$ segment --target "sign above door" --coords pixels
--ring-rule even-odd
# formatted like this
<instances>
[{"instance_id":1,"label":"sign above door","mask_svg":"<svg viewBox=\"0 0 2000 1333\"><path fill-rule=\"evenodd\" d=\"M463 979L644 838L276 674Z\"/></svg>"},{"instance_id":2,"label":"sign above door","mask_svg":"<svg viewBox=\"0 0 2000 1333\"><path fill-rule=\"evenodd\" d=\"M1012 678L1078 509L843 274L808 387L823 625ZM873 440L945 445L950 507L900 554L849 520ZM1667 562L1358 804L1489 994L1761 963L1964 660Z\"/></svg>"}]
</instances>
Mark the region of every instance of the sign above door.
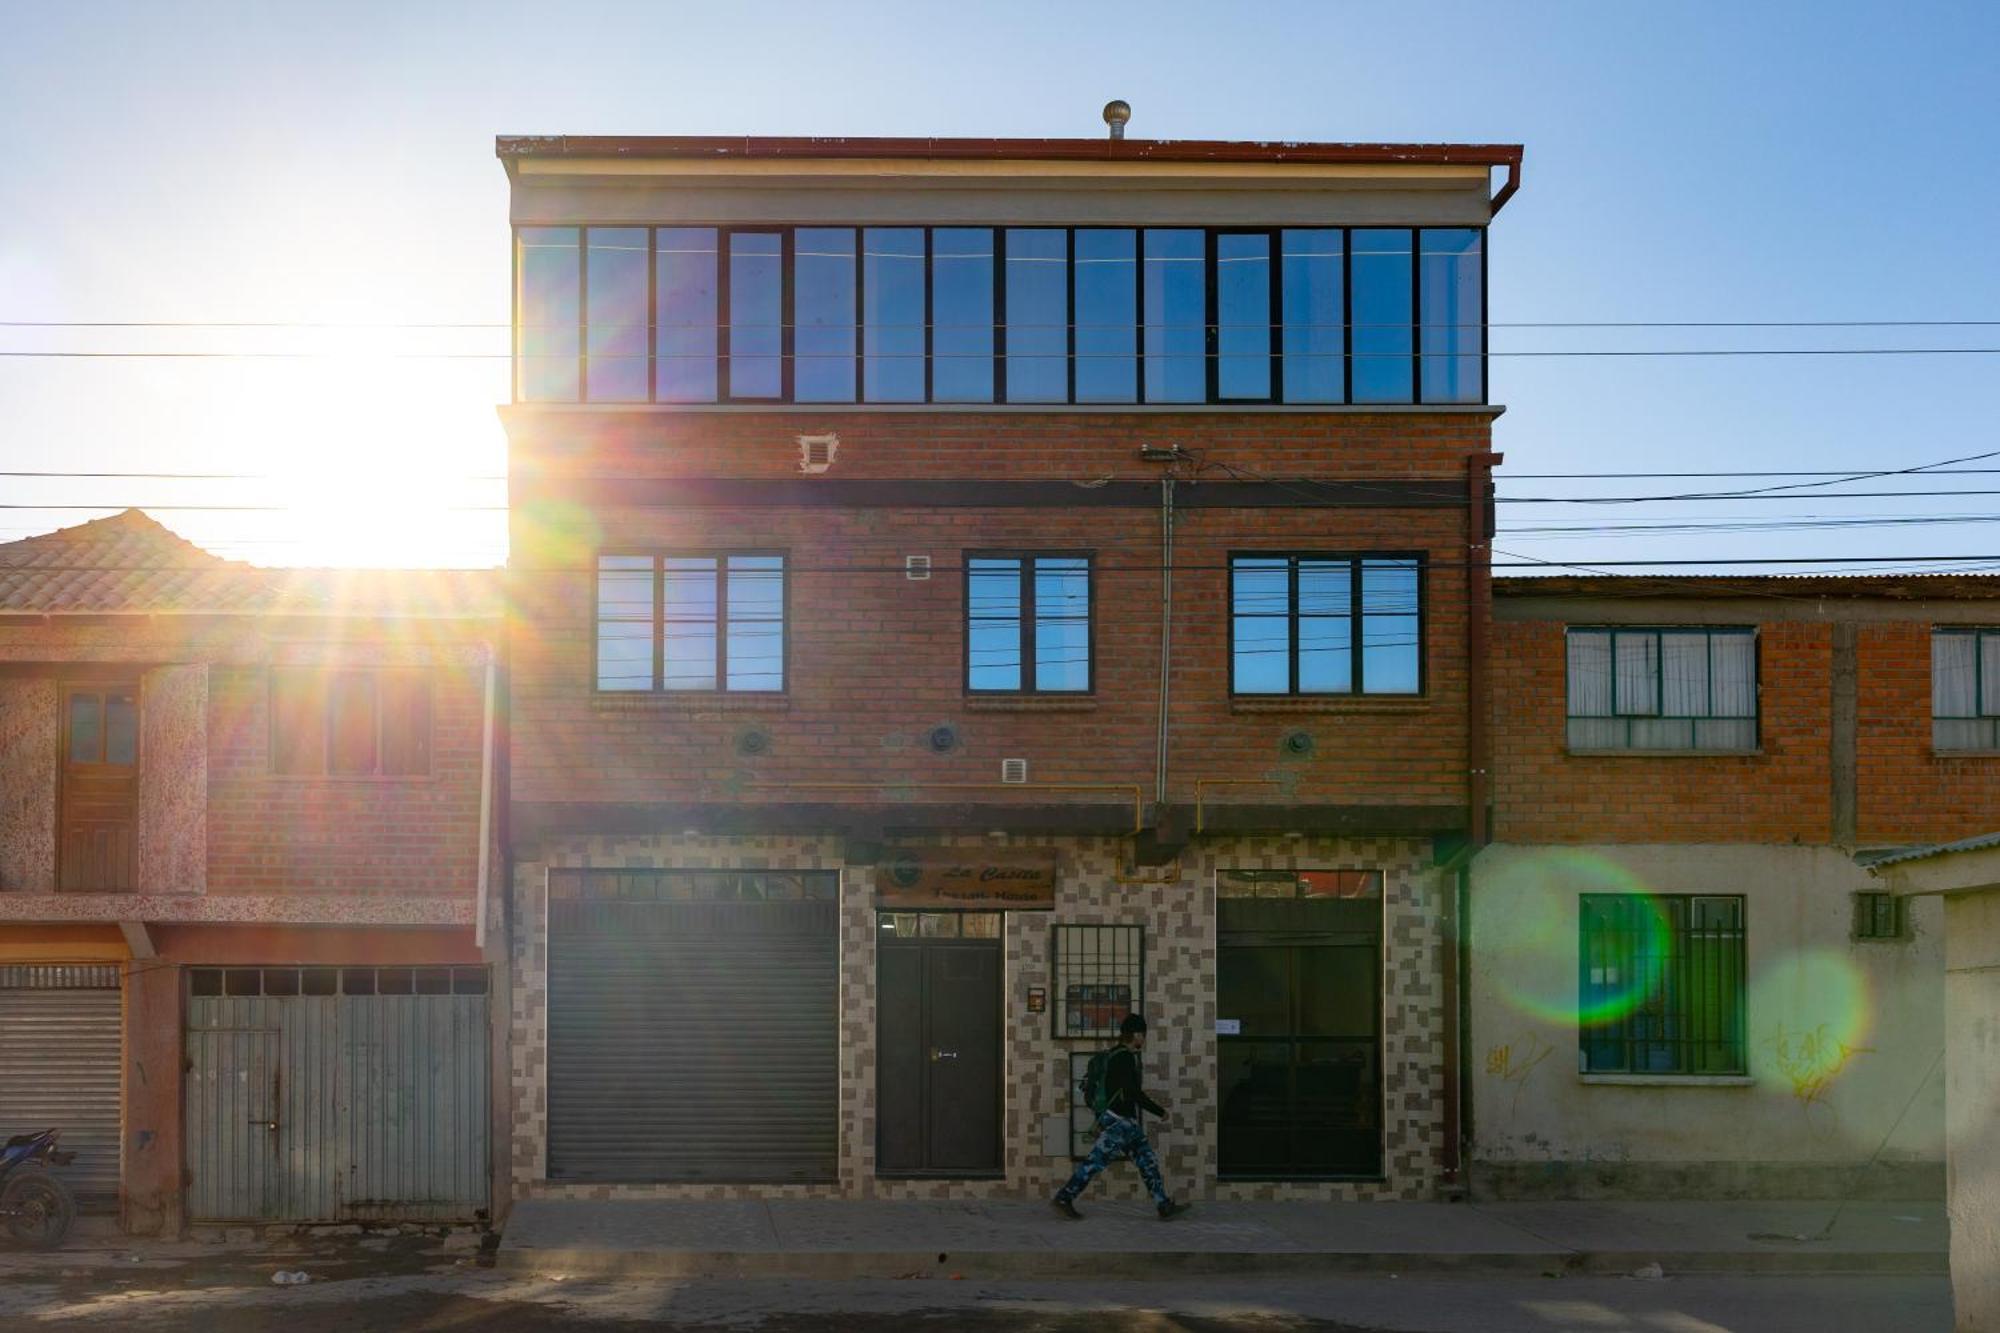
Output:
<instances>
[{"instance_id":1,"label":"sign above door","mask_svg":"<svg viewBox=\"0 0 2000 1333\"><path fill-rule=\"evenodd\" d=\"M877 906L887 909L958 908L973 910L1047 910L1053 908L1057 858L1054 848L993 849L924 847L887 849L876 871Z\"/></svg>"}]
</instances>

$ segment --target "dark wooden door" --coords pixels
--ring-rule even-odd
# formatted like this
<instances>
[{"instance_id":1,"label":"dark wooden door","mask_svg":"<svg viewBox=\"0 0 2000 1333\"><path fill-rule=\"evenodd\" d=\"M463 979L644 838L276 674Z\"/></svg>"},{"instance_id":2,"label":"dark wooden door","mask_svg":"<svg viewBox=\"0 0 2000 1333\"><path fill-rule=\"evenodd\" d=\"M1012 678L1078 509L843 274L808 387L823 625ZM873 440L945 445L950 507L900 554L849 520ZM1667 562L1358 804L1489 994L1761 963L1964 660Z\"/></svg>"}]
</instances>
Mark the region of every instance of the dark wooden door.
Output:
<instances>
[{"instance_id":1,"label":"dark wooden door","mask_svg":"<svg viewBox=\"0 0 2000 1333\"><path fill-rule=\"evenodd\" d=\"M965 1177L1001 1174L1001 1042L1002 952L996 939L884 939L878 951L878 1168L883 1174Z\"/></svg>"},{"instance_id":2,"label":"dark wooden door","mask_svg":"<svg viewBox=\"0 0 2000 1333\"><path fill-rule=\"evenodd\" d=\"M65 684L61 690L63 759L58 821L59 884L62 889L80 891L130 891L135 887L134 854L139 768L139 689L136 683Z\"/></svg>"}]
</instances>

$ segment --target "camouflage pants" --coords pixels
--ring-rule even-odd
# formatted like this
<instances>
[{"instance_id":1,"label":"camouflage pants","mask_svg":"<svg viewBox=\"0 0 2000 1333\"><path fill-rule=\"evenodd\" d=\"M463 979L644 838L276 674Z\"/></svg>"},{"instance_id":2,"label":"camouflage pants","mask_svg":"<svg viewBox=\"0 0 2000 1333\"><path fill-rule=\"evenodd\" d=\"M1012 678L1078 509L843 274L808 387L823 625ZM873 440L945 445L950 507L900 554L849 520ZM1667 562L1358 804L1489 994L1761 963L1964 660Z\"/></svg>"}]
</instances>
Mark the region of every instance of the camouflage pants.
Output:
<instances>
[{"instance_id":1,"label":"camouflage pants","mask_svg":"<svg viewBox=\"0 0 2000 1333\"><path fill-rule=\"evenodd\" d=\"M1166 1203L1168 1197L1157 1158L1138 1120L1122 1118L1107 1111L1099 1114L1098 1123L1102 1132L1089 1154L1058 1193L1056 1198L1072 1202L1092 1179L1121 1157L1129 1157L1137 1167L1155 1203Z\"/></svg>"}]
</instances>

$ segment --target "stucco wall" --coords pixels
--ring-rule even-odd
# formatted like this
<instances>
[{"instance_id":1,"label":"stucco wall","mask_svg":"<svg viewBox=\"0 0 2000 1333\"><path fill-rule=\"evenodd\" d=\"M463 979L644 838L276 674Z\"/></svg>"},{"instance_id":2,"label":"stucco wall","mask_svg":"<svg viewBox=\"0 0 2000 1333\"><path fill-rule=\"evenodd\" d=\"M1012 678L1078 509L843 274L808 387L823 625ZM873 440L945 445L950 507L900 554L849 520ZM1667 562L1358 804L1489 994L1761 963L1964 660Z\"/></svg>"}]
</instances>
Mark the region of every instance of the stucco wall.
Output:
<instances>
[{"instance_id":1,"label":"stucco wall","mask_svg":"<svg viewBox=\"0 0 2000 1333\"><path fill-rule=\"evenodd\" d=\"M2000 1098L2000 952L2000 893L1988 891L1947 898L1944 907L1947 953L1949 1155L1948 1164L1951 1235L1951 1268L1957 1329L1964 1333L2000 1327L2000 1217Z\"/></svg>"},{"instance_id":2,"label":"stucco wall","mask_svg":"<svg viewBox=\"0 0 2000 1333\"><path fill-rule=\"evenodd\" d=\"M511 1152L516 1196L697 1197L836 1195L851 1197L1035 1197L1050 1192L1068 1172L1069 1052L1103 1045L1054 1040L1050 1014L1026 1011L1028 987L1054 987L1048 964L1051 923L1142 924L1146 929L1147 1080L1172 1115L1154 1134L1170 1189L1180 1196L1210 1198L1427 1198L1435 1196L1442 1127L1442 993L1438 950L1442 887L1426 842L1406 839L1243 839L1208 845L1179 865L1143 872L1167 883L1119 883L1126 847L1120 839L1056 839L1060 863L1055 910L1008 913L1003 944L1003 1181L882 1181L875 1176L876 925L872 867L843 867L839 839L662 837L561 839L517 866L509 1079L515 1107ZM839 1182L832 1186L567 1186L546 1181L547 1104L545 872L549 865L841 869L839 985ZM1217 1134L1214 881L1216 868L1379 868L1385 872L1383 1037L1386 1178L1379 1183L1221 1183L1216 1180ZM1091 1187L1099 1196L1142 1197L1137 1174L1121 1168ZM971 838L939 840L983 848L1002 844Z\"/></svg>"},{"instance_id":3,"label":"stucco wall","mask_svg":"<svg viewBox=\"0 0 2000 1333\"><path fill-rule=\"evenodd\" d=\"M55 872L55 831L59 744L57 686L54 678L0 678L0 891L52 891Z\"/></svg>"},{"instance_id":4,"label":"stucco wall","mask_svg":"<svg viewBox=\"0 0 2000 1333\"><path fill-rule=\"evenodd\" d=\"M1824 847L1636 845L1564 847L1497 845L1473 862L1470 983L1474 1189L1485 1194L1826 1196L1936 1192L1943 1153L1943 951L1935 902L1911 903L1911 939L1852 941L1852 892L1881 889L1842 850ZM1703 1086L1669 1075L1626 1086L1587 1081L1578 1073L1578 897L1583 893L1741 894L1746 898L1748 1078ZM1859 1168L1881 1147L1881 1162L1864 1172Z\"/></svg>"}]
</instances>

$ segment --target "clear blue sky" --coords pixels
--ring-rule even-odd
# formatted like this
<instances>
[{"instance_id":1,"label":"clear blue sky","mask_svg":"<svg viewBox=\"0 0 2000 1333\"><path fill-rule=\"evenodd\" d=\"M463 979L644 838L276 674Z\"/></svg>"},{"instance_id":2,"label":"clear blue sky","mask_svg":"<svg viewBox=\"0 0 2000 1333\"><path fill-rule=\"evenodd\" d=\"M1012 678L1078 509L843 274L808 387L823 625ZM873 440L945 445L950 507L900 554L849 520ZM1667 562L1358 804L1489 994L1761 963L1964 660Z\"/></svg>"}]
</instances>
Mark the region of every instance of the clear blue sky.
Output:
<instances>
[{"instance_id":1,"label":"clear blue sky","mask_svg":"<svg viewBox=\"0 0 2000 1333\"><path fill-rule=\"evenodd\" d=\"M42 4L4 0L0 45L0 319L505 322L509 310L504 174L491 153L495 133L1095 135L1108 97L1132 101L1134 137L1522 141L1526 184L1492 234L1491 317L1497 321L2000 319L2000 138L1995 135L2000 8L1989 4L1005 4ZM347 359L283 361L0 360L0 469L277 472L265 482L0 479L9 504L280 503L286 514L162 512L193 539L259 562L492 563L504 555L500 516L444 508L497 503L504 451L492 409L506 394L504 362ZM1991 405L2000 356L1495 360L1493 384L1507 472L1904 466L2000 448ZM2000 554L2000 522L1893 528L1569 539L1517 532L1502 548L1565 561L1676 556ZM505 351L500 331L0 331L0 348ZM1917 330L1495 330L1495 349L1808 346L2000 346L1999 328ZM1598 509L1510 504L1506 526L1691 518L2000 514L1992 496L1841 502L1785 501ZM1517 482L1503 494L1722 489L1733 483ZM88 516L77 511L2 510L0 540ZM1932 479L1923 489L2000 489L1998 474Z\"/></svg>"}]
</instances>

